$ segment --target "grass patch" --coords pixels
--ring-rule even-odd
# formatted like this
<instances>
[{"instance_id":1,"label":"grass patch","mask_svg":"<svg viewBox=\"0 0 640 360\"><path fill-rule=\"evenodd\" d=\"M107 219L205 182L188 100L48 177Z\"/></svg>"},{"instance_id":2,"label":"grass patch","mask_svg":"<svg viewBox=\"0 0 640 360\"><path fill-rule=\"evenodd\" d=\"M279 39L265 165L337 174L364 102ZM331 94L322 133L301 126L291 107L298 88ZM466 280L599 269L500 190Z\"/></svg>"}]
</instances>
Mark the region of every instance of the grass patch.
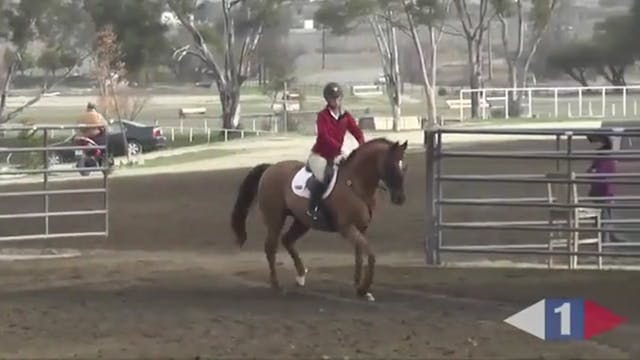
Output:
<instances>
[{"instance_id":1,"label":"grass patch","mask_svg":"<svg viewBox=\"0 0 640 360\"><path fill-rule=\"evenodd\" d=\"M176 155L170 155L147 160L142 167L150 167L167 166L192 162L211 159L231 155L237 152L232 150L212 149L208 150L197 151Z\"/></svg>"}]
</instances>

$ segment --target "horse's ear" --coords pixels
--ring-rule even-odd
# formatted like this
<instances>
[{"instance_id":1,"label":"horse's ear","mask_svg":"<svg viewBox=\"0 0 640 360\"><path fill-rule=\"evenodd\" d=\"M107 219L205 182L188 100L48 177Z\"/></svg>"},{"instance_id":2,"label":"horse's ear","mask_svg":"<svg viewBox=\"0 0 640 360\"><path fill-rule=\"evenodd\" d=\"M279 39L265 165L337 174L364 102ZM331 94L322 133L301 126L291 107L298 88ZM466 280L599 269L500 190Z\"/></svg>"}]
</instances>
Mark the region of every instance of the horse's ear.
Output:
<instances>
[{"instance_id":1,"label":"horse's ear","mask_svg":"<svg viewBox=\"0 0 640 360\"><path fill-rule=\"evenodd\" d=\"M399 146L401 147L403 151L407 149L408 143L408 142L409 141L405 140L406 141Z\"/></svg>"}]
</instances>

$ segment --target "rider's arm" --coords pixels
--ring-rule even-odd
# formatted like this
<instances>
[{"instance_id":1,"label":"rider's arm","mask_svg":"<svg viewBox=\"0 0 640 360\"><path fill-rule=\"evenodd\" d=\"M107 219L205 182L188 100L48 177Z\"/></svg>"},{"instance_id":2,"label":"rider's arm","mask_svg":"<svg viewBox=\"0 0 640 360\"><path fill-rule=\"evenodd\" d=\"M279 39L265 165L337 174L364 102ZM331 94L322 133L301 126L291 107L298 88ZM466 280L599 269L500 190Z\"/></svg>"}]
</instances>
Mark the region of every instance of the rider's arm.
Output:
<instances>
[{"instance_id":1,"label":"rider's arm","mask_svg":"<svg viewBox=\"0 0 640 360\"><path fill-rule=\"evenodd\" d=\"M316 123L317 129L317 138L318 142L325 146L331 147L331 148L340 150L341 148L340 144L334 139L330 136L328 129L328 121L333 121L326 116L319 112Z\"/></svg>"},{"instance_id":2,"label":"rider's arm","mask_svg":"<svg viewBox=\"0 0 640 360\"><path fill-rule=\"evenodd\" d=\"M362 131L358 126L354 118L349 114L347 114L347 128L348 130L354 137L358 142L361 146L364 142L364 135Z\"/></svg>"}]
</instances>

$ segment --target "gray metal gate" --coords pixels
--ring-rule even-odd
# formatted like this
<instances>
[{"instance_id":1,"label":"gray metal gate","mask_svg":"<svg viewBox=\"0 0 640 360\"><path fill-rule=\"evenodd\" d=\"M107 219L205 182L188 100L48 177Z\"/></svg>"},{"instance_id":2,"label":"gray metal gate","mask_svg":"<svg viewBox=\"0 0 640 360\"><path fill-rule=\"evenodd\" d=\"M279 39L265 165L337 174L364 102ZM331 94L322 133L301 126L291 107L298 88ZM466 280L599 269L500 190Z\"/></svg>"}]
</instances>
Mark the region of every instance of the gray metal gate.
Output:
<instances>
[{"instance_id":1,"label":"gray metal gate","mask_svg":"<svg viewBox=\"0 0 640 360\"><path fill-rule=\"evenodd\" d=\"M88 146L77 146L72 143L52 146L55 134L71 134L76 130L85 126L2 126L0 130L0 158L5 162L0 165L0 202L9 203L9 199L20 199L27 204L29 198L38 198L40 202L39 210L20 208L20 202L11 202L11 204L18 204L18 208L4 209L0 215L0 221L16 222L20 219L42 219L42 224L38 230L25 234L6 234L0 224L0 241L11 241L91 237L108 237L109 228L108 176L104 168L94 168L88 169L101 175L100 186L89 186L93 181L78 181L75 189L54 189L53 183L63 180L78 179L81 168L76 168L75 164L63 165L51 165L50 153L59 152L80 151L90 149L106 149L107 145L94 147ZM72 229L62 232L52 231L51 221L57 218L68 217L82 218L88 216L100 217L95 230L87 231ZM95 209L63 209L51 210L51 200L82 194L98 194ZM36 187L29 190L6 190L14 187ZM22 227L33 229L37 225L27 225Z\"/></svg>"},{"instance_id":2,"label":"gray metal gate","mask_svg":"<svg viewBox=\"0 0 640 360\"><path fill-rule=\"evenodd\" d=\"M640 252L624 250L620 248L640 247L640 216L608 220L604 219L594 225L583 226L571 218L574 209L582 209L640 210L640 194L607 198L581 197L578 201L569 190L567 196L550 203L547 198L523 195L518 197L492 197L452 198L443 192L443 184L458 182L473 184L492 182L504 184L554 184L564 186L568 189L575 184L585 184L602 181L607 176L609 183L623 185L640 185L640 149L621 149L609 151L593 150L575 150L574 145L576 138L583 139L588 135L599 134L622 138L640 138L639 129L498 129L443 129L426 130L424 134L427 178L426 186L427 230L425 245L427 264L441 265L441 255L447 253L523 255L568 256L570 267L575 269L578 257L598 257L598 268L602 268L602 257L640 257ZM568 239L563 246L553 246L547 243L492 244L490 240L485 243L469 245L456 244L442 233L447 230L502 231L539 232L541 239L552 232L575 234L588 232L601 234L611 230L611 226L615 226L615 233L627 235L627 241L618 243L600 243L597 249L588 251L578 249L578 243ZM555 160L557 173L567 175L551 178L546 174L475 174L453 175L443 173L442 166L449 158L490 159ZM554 141L555 149L547 151L464 151L445 148L447 135L464 134L478 136L533 136ZM443 211L448 205L476 209L480 206L522 208L540 208L546 211L563 211L568 214L566 221L554 222L526 219L515 221L506 221L499 219L492 221L463 222L443 218ZM589 160L610 155L614 159L637 162L637 171L604 175L582 173L573 163L579 160Z\"/></svg>"}]
</instances>

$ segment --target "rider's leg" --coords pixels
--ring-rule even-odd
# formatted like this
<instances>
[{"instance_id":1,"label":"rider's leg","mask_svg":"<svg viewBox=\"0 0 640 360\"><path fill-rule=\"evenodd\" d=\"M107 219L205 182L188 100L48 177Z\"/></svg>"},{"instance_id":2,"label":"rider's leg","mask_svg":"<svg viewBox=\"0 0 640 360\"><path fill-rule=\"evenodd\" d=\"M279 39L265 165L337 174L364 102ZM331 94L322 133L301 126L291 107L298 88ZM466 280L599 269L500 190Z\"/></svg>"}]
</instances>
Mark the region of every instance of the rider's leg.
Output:
<instances>
[{"instance_id":1,"label":"rider's leg","mask_svg":"<svg viewBox=\"0 0 640 360\"><path fill-rule=\"evenodd\" d=\"M326 159L321 156L314 153L311 153L308 159L308 166L312 173L316 181L313 184L309 190L311 194L309 204L308 215L317 220L317 215L318 207L322 197L324 186L327 162Z\"/></svg>"}]
</instances>

